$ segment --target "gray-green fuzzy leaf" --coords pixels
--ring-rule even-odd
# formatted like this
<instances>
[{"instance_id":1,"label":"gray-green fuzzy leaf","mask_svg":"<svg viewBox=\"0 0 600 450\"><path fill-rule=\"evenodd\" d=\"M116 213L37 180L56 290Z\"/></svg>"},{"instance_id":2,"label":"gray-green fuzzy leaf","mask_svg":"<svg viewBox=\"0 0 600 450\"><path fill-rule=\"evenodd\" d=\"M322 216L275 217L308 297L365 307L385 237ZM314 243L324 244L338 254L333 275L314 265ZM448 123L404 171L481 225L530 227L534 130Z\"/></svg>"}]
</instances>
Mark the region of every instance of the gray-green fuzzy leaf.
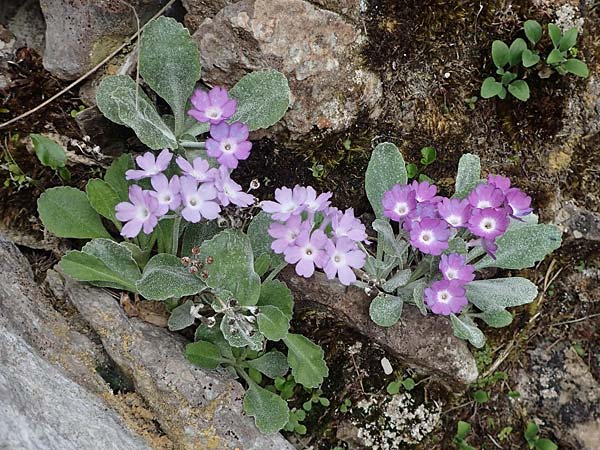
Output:
<instances>
[{"instance_id":1,"label":"gray-green fuzzy leaf","mask_svg":"<svg viewBox=\"0 0 600 450\"><path fill-rule=\"evenodd\" d=\"M391 293L400 287L404 286L408 282L410 278L412 273L410 269L406 269L404 270L400 270L392 277L384 283L382 287L386 292Z\"/></svg>"},{"instance_id":2,"label":"gray-green fuzzy leaf","mask_svg":"<svg viewBox=\"0 0 600 450\"><path fill-rule=\"evenodd\" d=\"M168 326L169 330L174 331L178 331L186 328L192 325L195 320L191 313L191 308L194 304L192 300L188 300L183 304L178 306L172 311L168 321Z\"/></svg>"},{"instance_id":3,"label":"gray-green fuzzy leaf","mask_svg":"<svg viewBox=\"0 0 600 450\"><path fill-rule=\"evenodd\" d=\"M283 339L288 349L288 362L292 370L292 374L297 383L309 388L316 388L321 385L325 377L327 377L329 372L324 359L324 353L321 347L315 344L304 336L290 333Z\"/></svg>"},{"instance_id":4,"label":"gray-green fuzzy leaf","mask_svg":"<svg viewBox=\"0 0 600 450\"><path fill-rule=\"evenodd\" d=\"M467 153L467 154L462 155L459 161L457 174L455 184L455 192L454 197L461 199L467 197L472 190L476 187L480 180L481 176L481 167L480 158L476 155Z\"/></svg>"},{"instance_id":5,"label":"gray-green fuzzy leaf","mask_svg":"<svg viewBox=\"0 0 600 450\"><path fill-rule=\"evenodd\" d=\"M254 326L250 326L246 321L242 325L238 320L226 315L222 319L220 326L221 331L224 337L232 347L236 347L240 348L245 347L258 351L262 350L263 344L263 337Z\"/></svg>"},{"instance_id":6,"label":"gray-green fuzzy leaf","mask_svg":"<svg viewBox=\"0 0 600 450\"><path fill-rule=\"evenodd\" d=\"M537 295L537 287L530 281L524 278L518 277L512 277L510 278L502 278L483 280L476 280L469 283L466 286L467 299L482 311L493 311L521 305L529 303L533 301Z\"/></svg>"},{"instance_id":7,"label":"gray-green fuzzy leaf","mask_svg":"<svg viewBox=\"0 0 600 450\"><path fill-rule=\"evenodd\" d=\"M373 229L379 233L385 251L388 255L400 258L402 259L409 245L405 242L399 243L391 226L388 219L376 219L372 224Z\"/></svg>"},{"instance_id":8,"label":"gray-green fuzzy leaf","mask_svg":"<svg viewBox=\"0 0 600 450\"><path fill-rule=\"evenodd\" d=\"M86 186L86 193L91 206L97 213L110 220L115 224L119 224L119 222L116 218L115 213L115 207L120 201L119 197L112 187L106 182L100 179L90 179Z\"/></svg>"},{"instance_id":9,"label":"gray-green fuzzy leaf","mask_svg":"<svg viewBox=\"0 0 600 450\"><path fill-rule=\"evenodd\" d=\"M480 94L482 98L486 99L494 97L498 95L499 97L503 89L502 83L498 82L494 77L487 77L483 82L480 89Z\"/></svg>"},{"instance_id":10,"label":"gray-green fuzzy leaf","mask_svg":"<svg viewBox=\"0 0 600 450\"><path fill-rule=\"evenodd\" d=\"M513 318L512 314L508 311L504 310L495 310L481 313L477 317L485 322L489 326L496 328L501 328L510 325L512 322Z\"/></svg>"},{"instance_id":11,"label":"gray-green fuzzy leaf","mask_svg":"<svg viewBox=\"0 0 600 450\"><path fill-rule=\"evenodd\" d=\"M259 371L268 377L274 379L277 377L283 377L288 372L289 368L286 356L279 351L273 350L255 359L246 361L249 366Z\"/></svg>"},{"instance_id":12,"label":"gray-green fuzzy leaf","mask_svg":"<svg viewBox=\"0 0 600 450\"><path fill-rule=\"evenodd\" d=\"M125 175L126 171L134 168L134 163L131 154L124 154L113 161L106 171L104 179L113 189L117 194L120 201L128 201L128 196L129 182L126 180Z\"/></svg>"},{"instance_id":13,"label":"gray-green fuzzy leaf","mask_svg":"<svg viewBox=\"0 0 600 450\"><path fill-rule=\"evenodd\" d=\"M492 44L492 58L494 63L496 67L501 68L507 64L509 60L509 47L503 42L499 40L495 40Z\"/></svg>"},{"instance_id":14,"label":"gray-green fuzzy leaf","mask_svg":"<svg viewBox=\"0 0 600 450\"><path fill-rule=\"evenodd\" d=\"M558 227L548 224L529 224L510 230L496 240L498 247L495 260L487 255L485 256L475 264L476 271L488 267L497 267L505 269L520 269L534 266L536 263L555 250L560 247L562 233Z\"/></svg>"},{"instance_id":15,"label":"gray-green fuzzy leaf","mask_svg":"<svg viewBox=\"0 0 600 450\"><path fill-rule=\"evenodd\" d=\"M184 231L181 252L182 255L187 256L191 255L192 248L196 246L200 247L207 240L211 239L221 231L216 221L208 221L210 222L189 223Z\"/></svg>"},{"instance_id":16,"label":"gray-green fuzzy leaf","mask_svg":"<svg viewBox=\"0 0 600 450\"><path fill-rule=\"evenodd\" d=\"M455 336L456 336L464 340L468 340L471 344L477 348L482 348L485 344L486 339L485 336L473 321L468 316L462 316L458 317L452 313L450 317Z\"/></svg>"},{"instance_id":17,"label":"gray-green fuzzy leaf","mask_svg":"<svg viewBox=\"0 0 600 450\"><path fill-rule=\"evenodd\" d=\"M524 24L524 29L526 36L530 42L534 45L541 39L542 35L542 27L537 21L533 20L527 20Z\"/></svg>"},{"instance_id":18,"label":"gray-green fuzzy leaf","mask_svg":"<svg viewBox=\"0 0 600 450\"><path fill-rule=\"evenodd\" d=\"M530 92L529 87L526 81L522 80L517 80L508 85L508 91L516 98L522 101L527 101L530 96Z\"/></svg>"},{"instance_id":19,"label":"gray-green fuzzy leaf","mask_svg":"<svg viewBox=\"0 0 600 450\"><path fill-rule=\"evenodd\" d=\"M106 239L98 239L87 244L82 251L69 251L61 260L59 265L65 274L77 280L97 283L104 286L136 292L135 282L139 275L139 269L132 257L129 249L122 245Z\"/></svg>"},{"instance_id":20,"label":"gray-green fuzzy leaf","mask_svg":"<svg viewBox=\"0 0 600 450\"><path fill-rule=\"evenodd\" d=\"M149 300L164 300L175 297L176 298L187 296L194 295L206 289L205 284L198 278L189 272L182 264L181 260L176 256L169 254L159 254L151 258L144 269L142 277L136 284L139 293Z\"/></svg>"},{"instance_id":21,"label":"gray-green fuzzy leaf","mask_svg":"<svg viewBox=\"0 0 600 450\"><path fill-rule=\"evenodd\" d=\"M384 327L391 327L397 323L401 316L403 305L403 300L399 297L391 295L383 294L374 298L369 307L369 313L372 320L378 325Z\"/></svg>"},{"instance_id":22,"label":"gray-green fuzzy leaf","mask_svg":"<svg viewBox=\"0 0 600 450\"><path fill-rule=\"evenodd\" d=\"M186 102L192 94L196 82L200 77L201 68L199 51L188 30L172 18L160 17L146 25L140 40L139 70L146 83L171 106L175 119L175 129L178 135L183 131L183 126L186 109Z\"/></svg>"},{"instance_id":23,"label":"gray-green fuzzy leaf","mask_svg":"<svg viewBox=\"0 0 600 450\"><path fill-rule=\"evenodd\" d=\"M218 319L216 323L211 328L204 324L200 324L195 331L194 340L197 341L208 341L214 344L219 348L222 355L227 358L232 359L234 358L232 348L223 335L220 326L221 319Z\"/></svg>"},{"instance_id":24,"label":"gray-green fuzzy leaf","mask_svg":"<svg viewBox=\"0 0 600 450\"><path fill-rule=\"evenodd\" d=\"M379 219L383 217L383 207L382 202L383 194L390 189L396 184L405 185L407 181L407 174L404 160L398 148L392 143L386 142L376 146L372 153L365 176L365 187L367 196L376 215Z\"/></svg>"},{"instance_id":25,"label":"gray-green fuzzy leaf","mask_svg":"<svg viewBox=\"0 0 600 450\"><path fill-rule=\"evenodd\" d=\"M223 360L219 348L210 342L206 341L198 341L186 345L185 354L186 358L193 364L206 369L216 369Z\"/></svg>"},{"instance_id":26,"label":"gray-green fuzzy leaf","mask_svg":"<svg viewBox=\"0 0 600 450\"><path fill-rule=\"evenodd\" d=\"M293 307L294 305L292 293L284 282L277 280L272 280L262 283L259 300L256 306L262 306L271 305L277 307L287 318L291 320L293 313Z\"/></svg>"},{"instance_id":27,"label":"gray-green fuzzy leaf","mask_svg":"<svg viewBox=\"0 0 600 450\"><path fill-rule=\"evenodd\" d=\"M516 38L512 43L509 49L509 61L511 66L518 64L522 59L522 55L523 51L527 49L527 45L525 41L520 38Z\"/></svg>"},{"instance_id":28,"label":"gray-green fuzzy leaf","mask_svg":"<svg viewBox=\"0 0 600 450\"><path fill-rule=\"evenodd\" d=\"M289 421L289 409L286 401L278 395L267 390L252 382L244 397L243 403L244 411L247 415L254 417L257 428L263 433L267 434L271 434L276 432L283 428Z\"/></svg>"},{"instance_id":29,"label":"gray-green fuzzy leaf","mask_svg":"<svg viewBox=\"0 0 600 450\"><path fill-rule=\"evenodd\" d=\"M240 121L248 125L250 131L269 127L278 122L285 114L289 106L291 93L286 77L277 70L250 73L241 78L231 90L231 96L238 100L237 112L230 121Z\"/></svg>"},{"instance_id":30,"label":"gray-green fuzzy leaf","mask_svg":"<svg viewBox=\"0 0 600 450\"><path fill-rule=\"evenodd\" d=\"M212 288L226 290L232 293L241 305L255 305L258 301L260 295L261 283L260 277L254 272L254 258L249 238L240 231L229 229L221 232L209 241L205 241L202 247L202 255L213 257L213 263L204 265L208 276L205 281L208 286Z\"/></svg>"},{"instance_id":31,"label":"gray-green fuzzy leaf","mask_svg":"<svg viewBox=\"0 0 600 450\"><path fill-rule=\"evenodd\" d=\"M277 306L266 305L260 307L257 316L257 322L259 330L269 341L278 341L284 338L288 334L289 326L289 319Z\"/></svg>"},{"instance_id":32,"label":"gray-green fuzzy leaf","mask_svg":"<svg viewBox=\"0 0 600 450\"><path fill-rule=\"evenodd\" d=\"M113 75L103 79L98 88L96 96L98 107L107 118L116 123L132 128L142 143L155 150L166 148L176 149L178 145L174 134L164 122L149 99L130 77L122 75Z\"/></svg>"},{"instance_id":33,"label":"gray-green fuzzy leaf","mask_svg":"<svg viewBox=\"0 0 600 450\"><path fill-rule=\"evenodd\" d=\"M272 221L269 214L262 211L253 218L248 227L247 232L249 238L256 259L265 254L270 255L271 267L279 265L283 260L283 255L276 254L272 251L271 246L273 240L268 233L268 229Z\"/></svg>"},{"instance_id":34,"label":"gray-green fuzzy leaf","mask_svg":"<svg viewBox=\"0 0 600 450\"><path fill-rule=\"evenodd\" d=\"M40 218L48 231L59 237L84 239L103 238L111 238L102 224L100 217L90 204L85 193L72 187L56 187L47 190L40 196L37 202Z\"/></svg>"}]
</instances>

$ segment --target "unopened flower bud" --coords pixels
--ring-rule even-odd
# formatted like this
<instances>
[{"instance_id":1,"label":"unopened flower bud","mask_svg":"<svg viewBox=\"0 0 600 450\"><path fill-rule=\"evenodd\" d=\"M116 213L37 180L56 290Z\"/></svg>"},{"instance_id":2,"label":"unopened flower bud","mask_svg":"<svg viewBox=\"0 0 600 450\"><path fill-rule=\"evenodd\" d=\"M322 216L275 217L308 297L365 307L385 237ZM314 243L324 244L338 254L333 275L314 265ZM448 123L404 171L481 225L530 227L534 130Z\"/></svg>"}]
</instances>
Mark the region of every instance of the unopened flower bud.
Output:
<instances>
[{"instance_id":1,"label":"unopened flower bud","mask_svg":"<svg viewBox=\"0 0 600 450\"><path fill-rule=\"evenodd\" d=\"M259 188L260 186L260 181L259 183L258 179L253 179L250 183L250 190L254 190Z\"/></svg>"},{"instance_id":2,"label":"unopened flower bud","mask_svg":"<svg viewBox=\"0 0 600 450\"><path fill-rule=\"evenodd\" d=\"M181 259L182 263L184 266L188 266L190 263L190 258L188 257L182 257Z\"/></svg>"},{"instance_id":3,"label":"unopened flower bud","mask_svg":"<svg viewBox=\"0 0 600 450\"><path fill-rule=\"evenodd\" d=\"M199 246L195 246L191 249L192 253L192 254L196 255L200 254L200 248Z\"/></svg>"},{"instance_id":4,"label":"unopened flower bud","mask_svg":"<svg viewBox=\"0 0 600 450\"><path fill-rule=\"evenodd\" d=\"M203 279L207 279L209 277L209 273L208 272L204 270L201 275L201 276Z\"/></svg>"},{"instance_id":5,"label":"unopened flower bud","mask_svg":"<svg viewBox=\"0 0 600 450\"><path fill-rule=\"evenodd\" d=\"M189 272L192 274L196 274L198 272L198 268L193 265L190 267L189 268Z\"/></svg>"},{"instance_id":6,"label":"unopened flower bud","mask_svg":"<svg viewBox=\"0 0 600 450\"><path fill-rule=\"evenodd\" d=\"M206 259L206 263L208 264L212 264L214 262L214 258L212 256L208 256Z\"/></svg>"}]
</instances>

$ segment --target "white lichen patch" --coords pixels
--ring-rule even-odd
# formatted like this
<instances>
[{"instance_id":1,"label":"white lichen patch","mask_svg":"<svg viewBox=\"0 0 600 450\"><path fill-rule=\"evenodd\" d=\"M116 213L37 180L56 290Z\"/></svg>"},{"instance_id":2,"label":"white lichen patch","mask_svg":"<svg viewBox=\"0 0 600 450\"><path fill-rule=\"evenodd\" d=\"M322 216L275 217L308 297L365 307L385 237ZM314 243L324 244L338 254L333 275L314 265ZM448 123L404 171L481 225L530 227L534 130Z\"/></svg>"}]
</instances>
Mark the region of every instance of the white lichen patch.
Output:
<instances>
[{"instance_id":1,"label":"white lichen patch","mask_svg":"<svg viewBox=\"0 0 600 450\"><path fill-rule=\"evenodd\" d=\"M356 420L352 423L358 427L358 437L363 441L364 445L374 450L392 450L397 448L399 442L410 444L417 444L433 431L440 422L441 414L441 406L436 404L430 405L421 404L417 405L414 397L410 393L406 392L394 396L388 401L381 402L381 397L374 396L368 399L364 399L357 403L357 408L367 416L371 421L367 423Z\"/></svg>"},{"instance_id":2,"label":"white lichen patch","mask_svg":"<svg viewBox=\"0 0 600 450\"><path fill-rule=\"evenodd\" d=\"M564 32L574 27L576 27L579 33L581 33L583 26L584 22L584 18L582 18L577 7L567 4L562 6L556 10L556 19L555 24Z\"/></svg>"}]
</instances>

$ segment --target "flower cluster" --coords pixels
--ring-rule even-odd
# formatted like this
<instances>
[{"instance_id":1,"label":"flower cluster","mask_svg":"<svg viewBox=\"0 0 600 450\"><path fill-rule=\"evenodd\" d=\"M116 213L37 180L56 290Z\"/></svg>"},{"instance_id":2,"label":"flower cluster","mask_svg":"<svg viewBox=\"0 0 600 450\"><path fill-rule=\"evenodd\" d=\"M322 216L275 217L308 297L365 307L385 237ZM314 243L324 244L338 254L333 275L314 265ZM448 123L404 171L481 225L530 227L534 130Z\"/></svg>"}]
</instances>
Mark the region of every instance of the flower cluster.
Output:
<instances>
[{"instance_id":1,"label":"flower cluster","mask_svg":"<svg viewBox=\"0 0 600 450\"><path fill-rule=\"evenodd\" d=\"M196 223L204 219L212 220L217 218L223 207L233 204L239 207L248 207L256 201L251 194L243 191L240 185L231 179L231 172L238 166L238 160L248 159L252 145L248 140L249 128L240 122L228 124L224 121L232 117L236 111L237 103L235 99L230 99L225 89L216 86L209 93L197 89L191 99L193 107L188 113L199 121L210 122L210 137L206 142L207 154L218 161L219 167L211 167L208 160L198 157L191 161L179 156L174 160L180 173L169 177L164 173L169 167L174 155L165 148L156 158L150 151L136 158L138 169L128 170L125 175L127 180L140 180L148 178L153 189L147 191L137 184L129 187L129 202L122 202L116 205L116 219L126 223L121 230L121 236L135 238L142 230L146 234L150 234L161 219L170 211L182 216L187 222Z\"/></svg>"},{"instance_id":2,"label":"flower cluster","mask_svg":"<svg viewBox=\"0 0 600 450\"><path fill-rule=\"evenodd\" d=\"M509 178L497 175L490 175L486 183L480 184L464 199L442 197L437 195L437 187L428 183L415 181L409 185L396 185L384 194L382 201L385 216L401 224L403 229L408 233L411 246L426 254L442 257L439 268L444 279L434 282L425 292L426 302L433 312L445 315L460 312L467 304L465 285L474 279L473 266L467 264L464 256L457 254L441 255L448 247L451 239L457 236L468 240L468 246L480 246L493 257L497 249L496 239L504 234L508 228L511 217L518 220L531 213L531 198L519 189L511 187Z\"/></svg>"},{"instance_id":3,"label":"flower cluster","mask_svg":"<svg viewBox=\"0 0 600 450\"><path fill-rule=\"evenodd\" d=\"M355 216L352 208L342 211L330 205L331 191L318 195L314 188L296 185L293 189L285 187L275 190L275 201L262 201L262 210L270 214L274 221L267 230L273 240L271 247L276 254L283 254L287 263L296 265L295 269L297 274L307 278L313 275L316 267L322 269L330 280L337 276L342 284L349 285L356 281L356 275L352 269L362 268L366 258L365 253L359 248L358 243L367 241L365 226Z\"/></svg>"}]
</instances>

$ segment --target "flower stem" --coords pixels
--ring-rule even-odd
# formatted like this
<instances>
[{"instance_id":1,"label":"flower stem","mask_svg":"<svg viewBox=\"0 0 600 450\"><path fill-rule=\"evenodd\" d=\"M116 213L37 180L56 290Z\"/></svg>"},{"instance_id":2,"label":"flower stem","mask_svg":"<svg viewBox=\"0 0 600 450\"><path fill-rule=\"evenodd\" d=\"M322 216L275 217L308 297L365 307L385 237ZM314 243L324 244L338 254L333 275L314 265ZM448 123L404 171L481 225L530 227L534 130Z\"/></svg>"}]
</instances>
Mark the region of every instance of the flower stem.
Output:
<instances>
[{"instance_id":1,"label":"flower stem","mask_svg":"<svg viewBox=\"0 0 600 450\"><path fill-rule=\"evenodd\" d=\"M183 141L180 141L180 145L186 148L206 149L205 142Z\"/></svg>"},{"instance_id":2,"label":"flower stem","mask_svg":"<svg viewBox=\"0 0 600 450\"><path fill-rule=\"evenodd\" d=\"M287 262L283 261L283 262L278 265L278 266L274 268L264 281L264 283L271 281L278 275L280 271L284 269L288 264Z\"/></svg>"},{"instance_id":3,"label":"flower stem","mask_svg":"<svg viewBox=\"0 0 600 450\"><path fill-rule=\"evenodd\" d=\"M174 219L172 234L172 249L171 253L176 256L177 256L178 247L179 241L179 236L181 220L182 220L180 216Z\"/></svg>"}]
</instances>

